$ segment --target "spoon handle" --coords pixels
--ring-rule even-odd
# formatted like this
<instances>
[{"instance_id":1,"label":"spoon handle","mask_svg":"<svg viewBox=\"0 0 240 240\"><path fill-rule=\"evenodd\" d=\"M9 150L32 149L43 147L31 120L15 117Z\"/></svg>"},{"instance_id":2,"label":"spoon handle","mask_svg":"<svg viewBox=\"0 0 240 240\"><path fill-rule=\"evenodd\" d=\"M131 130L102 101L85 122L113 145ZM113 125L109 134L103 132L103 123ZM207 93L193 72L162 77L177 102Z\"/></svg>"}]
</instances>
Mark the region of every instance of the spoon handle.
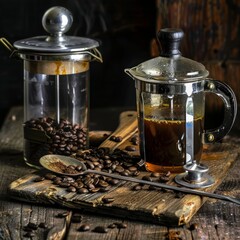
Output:
<instances>
[{"instance_id":1,"label":"spoon handle","mask_svg":"<svg viewBox=\"0 0 240 240\"><path fill-rule=\"evenodd\" d=\"M223 200L227 201L240 205L240 200L232 197L218 194L201 191L193 189L179 187L166 184L153 182L139 179L130 177L123 176L115 174L108 173L94 170L87 170L83 173L92 173L102 175L107 177L111 177L117 179L127 181L144 184L153 186L157 187L171 190L180 192L187 193L195 195L203 196L211 198Z\"/></svg>"},{"instance_id":2,"label":"spoon handle","mask_svg":"<svg viewBox=\"0 0 240 240\"><path fill-rule=\"evenodd\" d=\"M112 151L122 144L122 143L130 137L134 135L137 131L137 112L135 111L125 111L120 114L120 117L119 124L116 130L99 146L99 148L104 147L110 148L111 150ZM115 140L117 141L111 140L113 136L118 137L120 137L119 138Z\"/></svg>"}]
</instances>

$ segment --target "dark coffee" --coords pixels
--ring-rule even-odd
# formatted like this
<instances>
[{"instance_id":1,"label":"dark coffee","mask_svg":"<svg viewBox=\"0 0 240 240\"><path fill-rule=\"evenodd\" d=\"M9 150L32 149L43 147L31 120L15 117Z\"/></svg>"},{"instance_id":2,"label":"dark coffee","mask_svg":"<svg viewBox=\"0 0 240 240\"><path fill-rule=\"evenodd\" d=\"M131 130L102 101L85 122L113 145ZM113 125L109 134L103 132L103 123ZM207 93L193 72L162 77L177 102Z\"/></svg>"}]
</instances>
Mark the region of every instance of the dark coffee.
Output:
<instances>
[{"instance_id":1,"label":"dark coffee","mask_svg":"<svg viewBox=\"0 0 240 240\"><path fill-rule=\"evenodd\" d=\"M158 120L144 118L144 136L145 145L144 152L146 164L146 168L150 171L157 172L169 171L174 172L183 172L183 166L186 162L186 139L185 135L186 129L186 125L185 121L171 120ZM202 143L203 121L202 117L194 120L194 159L199 162L202 152L203 145Z\"/></svg>"}]
</instances>

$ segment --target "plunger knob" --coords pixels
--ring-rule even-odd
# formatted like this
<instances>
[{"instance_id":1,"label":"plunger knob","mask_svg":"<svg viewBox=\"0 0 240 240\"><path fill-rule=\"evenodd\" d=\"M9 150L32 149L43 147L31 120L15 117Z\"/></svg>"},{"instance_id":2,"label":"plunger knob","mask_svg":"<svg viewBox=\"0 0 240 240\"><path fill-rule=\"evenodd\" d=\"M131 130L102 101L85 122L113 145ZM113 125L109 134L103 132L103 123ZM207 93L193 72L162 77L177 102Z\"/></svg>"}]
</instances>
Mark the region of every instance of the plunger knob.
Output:
<instances>
[{"instance_id":1,"label":"plunger knob","mask_svg":"<svg viewBox=\"0 0 240 240\"><path fill-rule=\"evenodd\" d=\"M71 12L67 9L63 7L57 6L51 8L46 11L42 18L42 24L44 29L49 33L52 38L51 39L54 37L56 41L57 40L60 41L65 40L61 38L65 32L67 32L70 28L73 22L73 18Z\"/></svg>"},{"instance_id":2,"label":"plunger knob","mask_svg":"<svg viewBox=\"0 0 240 240\"><path fill-rule=\"evenodd\" d=\"M157 33L157 37L160 47L160 56L165 57L176 57L181 55L181 52L179 51L180 43L184 35L184 33L181 29L169 28L164 28L166 29L162 29Z\"/></svg>"}]
</instances>

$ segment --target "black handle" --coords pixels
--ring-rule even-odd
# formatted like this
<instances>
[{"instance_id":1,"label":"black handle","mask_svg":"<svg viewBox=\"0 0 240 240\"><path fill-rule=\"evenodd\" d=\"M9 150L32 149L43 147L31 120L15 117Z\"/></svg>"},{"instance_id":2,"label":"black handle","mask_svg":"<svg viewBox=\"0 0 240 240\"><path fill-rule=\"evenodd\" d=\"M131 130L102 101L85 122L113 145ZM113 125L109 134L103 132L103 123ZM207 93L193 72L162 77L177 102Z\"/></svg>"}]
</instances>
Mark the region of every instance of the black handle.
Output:
<instances>
[{"instance_id":1,"label":"black handle","mask_svg":"<svg viewBox=\"0 0 240 240\"><path fill-rule=\"evenodd\" d=\"M181 53L179 50L180 43L184 35L183 31L181 29L169 28L164 28L166 29L161 29L157 34L157 38L161 49L160 52L160 56L165 57L176 57L181 55Z\"/></svg>"},{"instance_id":2,"label":"black handle","mask_svg":"<svg viewBox=\"0 0 240 240\"><path fill-rule=\"evenodd\" d=\"M236 118L237 112L237 102L236 97L232 89L225 83L221 82L217 80L206 79L205 86L205 92L211 92L216 94L223 100L224 104L224 119L222 125L216 129L206 130L204 134L204 142L206 143L210 143L218 141L222 139L231 129L233 125Z\"/></svg>"}]
</instances>

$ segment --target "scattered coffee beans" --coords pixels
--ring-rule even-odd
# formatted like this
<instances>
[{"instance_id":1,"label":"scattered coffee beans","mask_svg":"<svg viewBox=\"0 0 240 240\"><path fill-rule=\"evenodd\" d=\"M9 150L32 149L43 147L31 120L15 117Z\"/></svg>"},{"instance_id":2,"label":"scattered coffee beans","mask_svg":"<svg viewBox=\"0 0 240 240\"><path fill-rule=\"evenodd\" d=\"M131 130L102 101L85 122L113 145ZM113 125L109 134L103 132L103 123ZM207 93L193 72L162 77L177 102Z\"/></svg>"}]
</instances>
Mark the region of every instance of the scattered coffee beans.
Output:
<instances>
[{"instance_id":1,"label":"scattered coffee beans","mask_svg":"<svg viewBox=\"0 0 240 240\"><path fill-rule=\"evenodd\" d=\"M102 199L103 203L108 204L108 203L112 203L114 200L114 198L106 198L106 197Z\"/></svg>"},{"instance_id":2,"label":"scattered coffee beans","mask_svg":"<svg viewBox=\"0 0 240 240\"><path fill-rule=\"evenodd\" d=\"M39 223L38 227L41 228L45 228L43 229L47 228L47 224L43 222L42 222L40 223Z\"/></svg>"},{"instance_id":3,"label":"scattered coffee beans","mask_svg":"<svg viewBox=\"0 0 240 240\"><path fill-rule=\"evenodd\" d=\"M40 176L38 178L37 176L34 180L34 182L40 182L44 180L45 180L45 178Z\"/></svg>"},{"instance_id":4,"label":"scattered coffee beans","mask_svg":"<svg viewBox=\"0 0 240 240\"><path fill-rule=\"evenodd\" d=\"M197 229L198 228L198 224L194 223L190 225L189 229L192 231Z\"/></svg>"},{"instance_id":5,"label":"scattered coffee beans","mask_svg":"<svg viewBox=\"0 0 240 240\"><path fill-rule=\"evenodd\" d=\"M138 136L133 136L130 141L133 145L138 145L139 143Z\"/></svg>"},{"instance_id":6,"label":"scattered coffee beans","mask_svg":"<svg viewBox=\"0 0 240 240\"><path fill-rule=\"evenodd\" d=\"M88 231L90 230L90 225L86 224L82 224L79 228L78 231L85 231L83 232Z\"/></svg>"},{"instance_id":7,"label":"scattered coffee beans","mask_svg":"<svg viewBox=\"0 0 240 240\"><path fill-rule=\"evenodd\" d=\"M121 229L122 228L127 228L127 224L120 222L116 222L114 223L117 227L117 228Z\"/></svg>"},{"instance_id":8,"label":"scattered coffee beans","mask_svg":"<svg viewBox=\"0 0 240 240\"><path fill-rule=\"evenodd\" d=\"M33 232L26 232L28 233L24 234L24 237L30 238L35 237L36 234Z\"/></svg>"},{"instance_id":9,"label":"scattered coffee beans","mask_svg":"<svg viewBox=\"0 0 240 240\"><path fill-rule=\"evenodd\" d=\"M117 227L116 224L112 223L113 224L108 225L108 228L113 229Z\"/></svg>"},{"instance_id":10,"label":"scattered coffee beans","mask_svg":"<svg viewBox=\"0 0 240 240\"><path fill-rule=\"evenodd\" d=\"M96 227L95 227L93 231L99 233L107 233L108 232L108 228L107 228L103 226L98 226Z\"/></svg>"},{"instance_id":11,"label":"scattered coffee beans","mask_svg":"<svg viewBox=\"0 0 240 240\"><path fill-rule=\"evenodd\" d=\"M64 218L68 216L69 214L69 213L67 210L66 212L62 212L57 214L57 217L62 218Z\"/></svg>"},{"instance_id":12,"label":"scattered coffee beans","mask_svg":"<svg viewBox=\"0 0 240 240\"><path fill-rule=\"evenodd\" d=\"M76 213L72 216L71 221L71 222L76 223L80 223L82 220L82 216L79 214Z\"/></svg>"},{"instance_id":13,"label":"scattered coffee beans","mask_svg":"<svg viewBox=\"0 0 240 240\"><path fill-rule=\"evenodd\" d=\"M29 222L26 227L33 230L37 230L38 226L37 224L30 222Z\"/></svg>"},{"instance_id":14,"label":"scattered coffee beans","mask_svg":"<svg viewBox=\"0 0 240 240\"><path fill-rule=\"evenodd\" d=\"M136 148L133 146L126 146L125 149L126 151L130 151L131 152L136 151Z\"/></svg>"},{"instance_id":15,"label":"scattered coffee beans","mask_svg":"<svg viewBox=\"0 0 240 240\"><path fill-rule=\"evenodd\" d=\"M110 140L116 142L121 142L122 141L122 137L120 136L112 136L111 135Z\"/></svg>"}]
</instances>

